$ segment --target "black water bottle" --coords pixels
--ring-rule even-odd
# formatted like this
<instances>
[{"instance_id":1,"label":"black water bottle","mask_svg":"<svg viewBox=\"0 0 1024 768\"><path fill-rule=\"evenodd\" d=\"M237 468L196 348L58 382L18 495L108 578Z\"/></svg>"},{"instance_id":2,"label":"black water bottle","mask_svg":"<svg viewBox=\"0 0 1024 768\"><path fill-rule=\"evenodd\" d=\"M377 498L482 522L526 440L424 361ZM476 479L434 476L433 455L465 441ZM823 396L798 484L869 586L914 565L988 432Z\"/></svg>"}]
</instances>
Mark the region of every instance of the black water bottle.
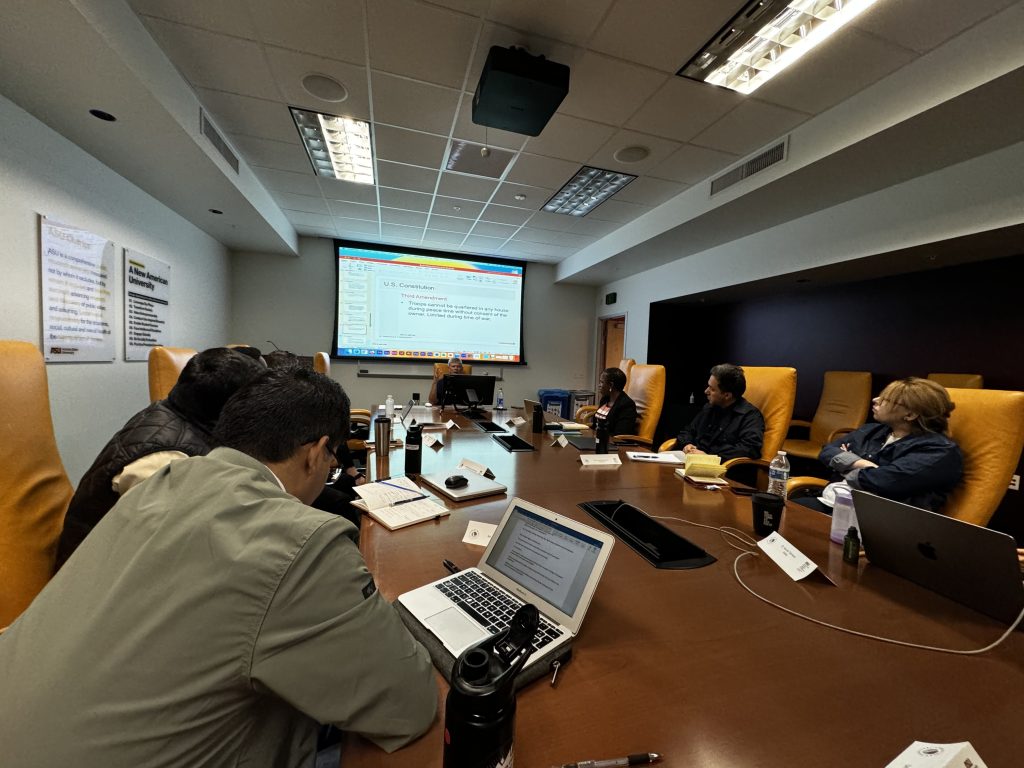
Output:
<instances>
[{"instance_id":1,"label":"black water bottle","mask_svg":"<svg viewBox=\"0 0 1024 768\"><path fill-rule=\"evenodd\" d=\"M532 433L542 433L544 426L544 420L542 407L539 405L535 405L532 417Z\"/></svg>"},{"instance_id":2,"label":"black water bottle","mask_svg":"<svg viewBox=\"0 0 1024 768\"><path fill-rule=\"evenodd\" d=\"M422 426L418 424L414 421L408 428L405 443L405 475L416 475L420 474L422 466Z\"/></svg>"},{"instance_id":3,"label":"black water bottle","mask_svg":"<svg viewBox=\"0 0 1024 768\"><path fill-rule=\"evenodd\" d=\"M609 433L606 424L604 420L598 420L595 429L596 438L595 453L600 454L606 454L608 450Z\"/></svg>"},{"instance_id":4,"label":"black water bottle","mask_svg":"<svg viewBox=\"0 0 1024 768\"><path fill-rule=\"evenodd\" d=\"M516 705L515 678L532 652L532 643L539 620L536 608L526 603L513 617L510 629L486 639L462 652L452 669L451 684L446 701L444 739L443 768L494 768L513 765L514 733Z\"/></svg>"}]
</instances>

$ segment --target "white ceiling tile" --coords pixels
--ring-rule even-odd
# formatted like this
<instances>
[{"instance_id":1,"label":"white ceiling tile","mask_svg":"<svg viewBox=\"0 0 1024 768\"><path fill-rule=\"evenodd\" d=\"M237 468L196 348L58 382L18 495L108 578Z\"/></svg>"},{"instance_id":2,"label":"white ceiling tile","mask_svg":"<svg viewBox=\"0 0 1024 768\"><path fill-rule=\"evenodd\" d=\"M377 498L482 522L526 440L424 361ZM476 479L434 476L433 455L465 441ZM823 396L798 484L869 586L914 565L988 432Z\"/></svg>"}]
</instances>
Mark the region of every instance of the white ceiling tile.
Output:
<instances>
[{"instance_id":1,"label":"white ceiling tile","mask_svg":"<svg viewBox=\"0 0 1024 768\"><path fill-rule=\"evenodd\" d=\"M545 211L537 211L528 222L529 228L539 229L543 229L560 232L569 231L573 228L575 222L578 217L561 214L557 214Z\"/></svg>"},{"instance_id":2,"label":"white ceiling tile","mask_svg":"<svg viewBox=\"0 0 1024 768\"><path fill-rule=\"evenodd\" d=\"M556 244L563 233L558 231L552 230L538 229L527 227L523 227L512 238L514 242L545 243L552 244Z\"/></svg>"},{"instance_id":3,"label":"white ceiling tile","mask_svg":"<svg viewBox=\"0 0 1024 768\"><path fill-rule=\"evenodd\" d=\"M369 101L365 67L321 58L266 45L266 55L272 74L284 101L289 105L330 114L365 120L370 118ZM344 85L349 94L343 102L325 101L310 94L301 84L307 74L327 75Z\"/></svg>"},{"instance_id":4,"label":"white ceiling tile","mask_svg":"<svg viewBox=\"0 0 1024 768\"><path fill-rule=\"evenodd\" d=\"M542 256L560 260L566 258L574 253L577 249L558 245L526 242L520 242L515 244L516 249L533 256Z\"/></svg>"},{"instance_id":5,"label":"white ceiling tile","mask_svg":"<svg viewBox=\"0 0 1024 768\"><path fill-rule=\"evenodd\" d=\"M394 224L412 227L425 227L427 220L427 214L425 213L386 208L381 207L380 212L381 221L390 224Z\"/></svg>"},{"instance_id":6,"label":"white ceiling tile","mask_svg":"<svg viewBox=\"0 0 1024 768\"><path fill-rule=\"evenodd\" d=\"M620 130L605 145L588 160L587 165L637 175L649 172L679 148L680 143L630 130ZM614 157L615 153L622 149L636 146L645 147L650 153L645 159L636 162L621 162Z\"/></svg>"},{"instance_id":7,"label":"white ceiling tile","mask_svg":"<svg viewBox=\"0 0 1024 768\"><path fill-rule=\"evenodd\" d=\"M382 223L381 228L382 237L397 241L418 242L423 233L422 227L403 226L394 224Z\"/></svg>"},{"instance_id":8,"label":"white ceiling tile","mask_svg":"<svg viewBox=\"0 0 1024 768\"><path fill-rule=\"evenodd\" d=\"M528 209L535 211L539 210L555 193L554 189L516 184L504 181L498 188L490 203ZM518 195L523 196L522 200L516 199Z\"/></svg>"},{"instance_id":9,"label":"white ceiling tile","mask_svg":"<svg viewBox=\"0 0 1024 768\"><path fill-rule=\"evenodd\" d=\"M284 212L290 222L297 226L308 226L317 227L323 229L332 229L334 225L332 217L326 214L312 213L300 211L289 210Z\"/></svg>"},{"instance_id":10,"label":"white ceiling tile","mask_svg":"<svg viewBox=\"0 0 1024 768\"><path fill-rule=\"evenodd\" d=\"M305 226L297 226L296 229L297 233L303 236L310 237L317 237L333 239L337 237L337 232L333 227L329 229L324 228L312 227L303 225Z\"/></svg>"},{"instance_id":11,"label":"white ceiling tile","mask_svg":"<svg viewBox=\"0 0 1024 768\"><path fill-rule=\"evenodd\" d=\"M432 212L441 215L455 216L461 218L476 219L484 208L484 203L462 199L449 197L438 195L435 199Z\"/></svg>"},{"instance_id":12,"label":"white ceiling tile","mask_svg":"<svg viewBox=\"0 0 1024 768\"><path fill-rule=\"evenodd\" d=\"M526 151L534 155L539 155L571 161L578 164L582 163L603 145L615 132L616 128L598 123L579 119L563 113L555 113L540 135L530 139L526 146Z\"/></svg>"},{"instance_id":13,"label":"white ceiling tile","mask_svg":"<svg viewBox=\"0 0 1024 768\"><path fill-rule=\"evenodd\" d=\"M931 50L975 23L1020 0L972 0L968 3L961 0L899 0L878 3L866 11L853 22L854 26L903 46L922 53Z\"/></svg>"},{"instance_id":14,"label":"white ceiling tile","mask_svg":"<svg viewBox=\"0 0 1024 768\"><path fill-rule=\"evenodd\" d=\"M162 19L185 23L208 30L253 39L257 37L255 27L251 24L245 0L221 0L217 2L205 2L201 0L186 2L179 0L129 0L129 4L137 14L153 16ZM149 19L144 19L145 23L149 24Z\"/></svg>"},{"instance_id":15,"label":"white ceiling tile","mask_svg":"<svg viewBox=\"0 0 1024 768\"><path fill-rule=\"evenodd\" d=\"M464 233L450 232L432 229L428 229L424 235L424 245L433 245L438 247L455 246L460 245L465 237Z\"/></svg>"},{"instance_id":16,"label":"white ceiling tile","mask_svg":"<svg viewBox=\"0 0 1024 768\"><path fill-rule=\"evenodd\" d=\"M680 141L687 141L742 102L746 98L733 91L680 77L671 77L629 120L626 126L635 130Z\"/></svg>"},{"instance_id":17,"label":"white ceiling tile","mask_svg":"<svg viewBox=\"0 0 1024 768\"><path fill-rule=\"evenodd\" d=\"M460 91L398 77L375 71L371 74L374 104L374 120L379 124L384 123L447 136L451 130L460 95Z\"/></svg>"},{"instance_id":18,"label":"white ceiling tile","mask_svg":"<svg viewBox=\"0 0 1024 768\"><path fill-rule=\"evenodd\" d=\"M736 161L738 155L688 144L683 146L651 172L656 176L689 185L693 185L700 182Z\"/></svg>"},{"instance_id":19,"label":"white ceiling tile","mask_svg":"<svg viewBox=\"0 0 1024 768\"><path fill-rule=\"evenodd\" d=\"M379 159L435 168L440 165L448 142L442 137L405 130L389 126L377 125L374 129L375 150Z\"/></svg>"},{"instance_id":20,"label":"white ceiling tile","mask_svg":"<svg viewBox=\"0 0 1024 768\"><path fill-rule=\"evenodd\" d=\"M491 204L485 207L480 215L481 220L513 225L517 226L526 222L533 212L529 210L507 206Z\"/></svg>"},{"instance_id":21,"label":"white ceiling tile","mask_svg":"<svg viewBox=\"0 0 1024 768\"><path fill-rule=\"evenodd\" d=\"M429 6L412 0L374 0L369 4L369 17L370 63L372 68L457 88L462 88L468 62L468 55L481 24L479 20L446 9Z\"/></svg>"},{"instance_id":22,"label":"white ceiling tile","mask_svg":"<svg viewBox=\"0 0 1024 768\"><path fill-rule=\"evenodd\" d=\"M378 184L398 189L409 190L433 194L437 180L437 171L429 169L378 160L377 166Z\"/></svg>"},{"instance_id":23,"label":"white ceiling tile","mask_svg":"<svg viewBox=\"0 0 1024 768\"><path fill-rule=\"evenodd\" d=\"M472 106L473 94L466 91L463 95L462 100L453 134L455 138L493 147L514 150L520 149L528 137L523 135L478 125L472 122Z\"/></svg>"},{"instance_id":24,"label":"white ceiling tile","mask_svg":"<svg viewBox=\"0 0 1024 768\"><path fill-rule=\"evenodd\" d=\"M651 209L647 206L611 199L604 202L587 215L601 220L624 223L631 221Z\"/></svg>"},{"instance_id":25,"label":"white ceiling tile","mask_svg":"<svg viewBox=\"0 0 1024 768\"><path fill-rule=\"evenodd\" d=\"M521 153L506 176L507 180L516 183L532 186L557 189L561 187L579 171L580 163Z\"/></svg>"},{"instance_id":26,"label":"white ceiling tile","mask_svg":"<svg viewBox=\"0 0 1024 768\"><path fill-rule=\"evenodd\" d=\"M247 136L237 135L230 136L230 142L236 146L242 155L250 165L300 173L304 172L313 173L312 165L304 147L298 143L298 136L296 132L296 141L292 143L276 141Z\"/></svg>"},{"instance_id":27,"label":"white ceiling tile","mask_svg":"<svg viewBox=\"0 0 1024 768\"><path fill-rule=\"evenodd\" d=\"M273 100L280 99L280 94L275 84L260 44L175 23L152 19L148 26L161 47L175 63L192 85Z\"/></svg>"},{"instance_id":28,"label":"white ceiling tile","mask_svg":"<svg viewBox=\"0 0 1024 768\"><path fill-rule=\"evenodd\" d=\"M433 199L432 195L385 187L379 187L379 193L381 205L399 209L426 212L430 210Z\"/></svg>"},{"instance_id":29,"label":"white ceiling tile","mask_svg":"<svg viewBox=\"0 0 1024 768\"><path fill-rule=\"evenodd\" d=\"M317 178L324 196L328 199L367 204L376 205L377 201L377 191L374 185L346 181L334 178L321 176Z\"/></svg>"},{"instance_id":30,"label":"white ceiling tile","mask_svg":"<svg viewBox=\"0 0 1024 768\"><path fill-rule=\"evenodd\" d=\"M287 107L279 101L272 101L207 89L197 89L197 93L204 107L209 113L210 117L221 133L240 133L261 138L283 141L292 141L298 134L295 124Z\"/></svg>"},{"instance_id":31,"label":"white ceiling tile","mask_svg":"<svg viewBox=\"0 0 1024 768\"><path fill-rule=\"evenodd\" d=\"M472 230L472 234L481 236L494 237L506 239L515 233L518 227L503 224L480 221L476 224Z\"/></svg>"},{"instance_id":32,"label":"white ceiling tile","mask_svg":"<svg viewBox=\"0 0 1024 768\"><path fill-rule=\"evenodd\" d=\"M617 0L589 44L590 48L627 60L637 62L670 73L675 73L710 39L729 21L741 4L717 0L688 0L684 3L674 0Z\"/></svg>"},{"instance_id":33,"label":"white ceiling tile","mask_svg":"<svg viewBox=\"0 0 1024 768\"><path fill-rule=\"evenodd\" d=\"M515 155L512 151L482 145L454 138L450 143L448 154L445 164L445 169L461 173L485 177L496 180L502 177Z\"/></svg>"},{"instance_id":34,"label":"white ceiling tile","mask_svg":"<svg viewBox=\"0 0 1024 768\"><path fill-rule=\"evenodd\" d=\"M333 216L370 221L376 221L378 218L378 207L371 205L366 205L333 200L328 200L329 208Z\"/></svg>"},{"instance_id":35,"label":"white ceiling tile","mask_svg":"<svg viewBox=\"0 0 1024 768\"><path fill-rule=\"evenodd\" d=\"M799 61L757 89L756 97L760 100L816 115L839 103L912 61L916 56L912 51L850 28L833 35L828 44L812 50ZM857 61L857 66L850 66L851 61Z\"/></svg>"},{"instance_id":36,"label":"white ceiling tile","mask_svg":"<svg viewBox=\"0 0 1024 768\"><path fill-rule=\"evenodd\" d=\"M617 126L625 123L633 114L662 84L668 77L662 73L597 54L586 52L572 71L570 90L558 111L581 118Z\"/></svg>"},{"instance_id":37,"label":"white ceiling tile","mask_svg":"<svg viewBox=\"0 0 1024 768\"><path fill-rule=\"evenodd\" d=\"M377 222L339 217L335 217L334 222L340 237L349 237L359 235L379 236L379 227Z\"/></svg>"},{"instance_id":38,"label":"white ceiling tile","mask_svg":"<svg viewBox=\"0 0 1024 768\"><path fill-rule=\"evenodd\" d=\"M597 28L612 0L579 0L567 2L552 2L548 0L493 0L488 13L488 18L510 27L527 30L534 34L576 45L584 44Z\"/></svg>"},{"instance_id":39,"label":"white ceiling tile","mask_svg":"<svg viewBox=\"0 0 1024 768\"><path fill-rule=\"evenodd\" d=\"M329 215L329 212L326 201L321 197L294 194L285 192L273 192L272 195L277 203L284 210L289 211L299 211Z\"/></svg>"},{"instance_id":40,"label":"white ceiling tile","mask_svg":"<svg viewBox=\"0 0 1024 768\"><path fill-rule=\"evenodd\" d=\"M300 2L254 2L249 4L252 18L262 41L266 43L322 56L361 64L365 62L362 3L331 0L304 0ZM212 6L219 3L205 3Z\"/></svg>"},{"instance_id":41,"label":"white ceiling tile","mask_svg":"<svg viewBox=\"0 0 1024 768\"><path fill-rule=\"evenodd\" d=\"M267 189L306 195L321 195L321 190L313 173L311 166L303 172L299 173L265 168L254 168L255 173Z\"/></svg>"},{"instance_id":42,"label":"white ceiling tile","mask_svg":"<svg viewBox=\"0 0 1024 768\"><path fill-rule=\"evenodd\" d=\"M571 229L572 233L600 238L620 228L623 225L619 222L604 221L587 216L578 218L575 224Z\"/></svg>"},{"instance_id":43,"label":"white ceiling tile","mask_svg":"<svg viewBox=\"0 0 1024 768\"><path fill-rule=\"evenodd\" d=\"M616 200L636 203L652 207L656 206L674 197L687 188L685 184L649 177L641 177L632 181L613 197Z\"/></svg>"},{"instance_id":44,"label":"white ceiling tile","mask_svg":"<svg viewBox=\"0 0 1024 768\"><path fill-rule=\"evenodd\" d=\"M762 147L783 135L808 119L806 114L758 101L751 98L744 102L717 122L694 138L693 143L727 152L744 155Z\"/></svg>"},{"instance_id":45,"label":"white ceiling tile","mask_svg":"<svg viewBox=\"0 0 1024 768\"><path fill-rule=\"evenodd\" d=\"M493 253L505 242L505 238L498 238L469 235L464 241L462 245L463 249L486 254Z\"/></svg>"},{"instance_id":46,"label":"white ceiling tile","mask_svg":"<svg viewBox=\"0 0 1024 768\"><path fill-rule=\"evenodd\" d=\"M473 220L453 217L435 214L431 214L428 225L431 230L466 234L473 228Z\"/></svg>"},{"instance_id":47,"label":"white ceiling tile","mask_svg":"<svg viewBox=\"0 0 1024 768\"><path fill-rule=\"evenodd\" d=\"M439 194L451 197L487 202L497 185L495 180L467 176L449 172L443 172L437 190Z\"/></svg>"}]
</instances>

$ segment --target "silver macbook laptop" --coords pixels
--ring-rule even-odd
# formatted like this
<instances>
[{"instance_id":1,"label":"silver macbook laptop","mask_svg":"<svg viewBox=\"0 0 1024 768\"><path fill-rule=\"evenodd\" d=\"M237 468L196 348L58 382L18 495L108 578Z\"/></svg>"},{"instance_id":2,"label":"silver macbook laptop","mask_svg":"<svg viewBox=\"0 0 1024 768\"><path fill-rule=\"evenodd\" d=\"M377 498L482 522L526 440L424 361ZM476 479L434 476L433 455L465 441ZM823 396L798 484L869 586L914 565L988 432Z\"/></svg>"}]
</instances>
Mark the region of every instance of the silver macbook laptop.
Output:
<instances>
[{"instance_id":1,"label":"silver macbook laptop","mask_svg":"<svg viewBox=\"0 0 1024 768\"><path fill-rule=\"evenodd\" d=\"M465 468L458 467L449 471L420 475L420 480L453 501L464 501L494 494L504 493L507 489L505 485ZM451 488L446 482L449 478L460 477L465 478L466 484Z\"/></svg>"},{"instance_id":2,"label":"silver macbook laptop","mask_svg":"<svg viewBox=\"0 0 1024 768\"><path fill-rule=\"evenodd\" d=\"M864 549L871 563L1008 624L1012 623L1024 606L1024 592L1014 539L1006 534L854 489L852 493Z\"/></svg>"},{"instance_id":3,"label":"silver macbook laptop","mask_svg":"<svg viewBox=\"0 0 1024 768\"><path fill-rule=\"evenodd\" d=\"M512 498L477 567L467 569L399 596L398 601L457 658L467 647L504 628L517 609L526 601L535 605L541 614L541 625L528 666L550 651L570 642L577 634L614 545L614 539L611 535L517 498Z\"/></svg>"}]
</instances>

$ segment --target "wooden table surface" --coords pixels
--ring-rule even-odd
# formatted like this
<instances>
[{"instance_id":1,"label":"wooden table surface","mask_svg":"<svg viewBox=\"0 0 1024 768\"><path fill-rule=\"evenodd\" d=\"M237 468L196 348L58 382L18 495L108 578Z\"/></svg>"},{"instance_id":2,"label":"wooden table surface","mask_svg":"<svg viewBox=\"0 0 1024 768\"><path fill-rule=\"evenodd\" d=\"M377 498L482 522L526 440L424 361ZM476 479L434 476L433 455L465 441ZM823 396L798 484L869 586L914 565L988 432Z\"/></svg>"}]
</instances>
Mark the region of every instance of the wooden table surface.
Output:
<instances>
[{"instance_id":1,"label":"wooden table surface","mask_svg":"<svg viewBox=\"0 0 1024 768\"><path fill-rule=\"evenodd\" d=\"M834 586L816 574L796 584L765 556L740 555L718 531L674 522L666 524L719 559L715 564L696 570L658 570L618 540L575 644L573 657L553 686L543 679L519 692L515 755L518 768L538 768L649 751L664 753L663 765L712 768L884 766L914 740L941 742L970 741L990 767L1024 765L1024 742L1018 706L1024 699L1024 639L1018 631L995 650L979 656L958 656L883 643L819 626L760 601L740 584L734 569L750 589L785 607L851 629L920 644L966 649L983 647L1003 633L1002 625L869 565L863 558L857 568L842 562L840 547L828 541L829 517L789 503L780 532L836 581ZM510 493L455 505L447 518L391 532L364 517L360 545L382 593L389 599L443 575L442 558L464 567L477 564L483 548L461 543L468 521L497 522L513 495L598 527L602 526L576 505L583 500L622 499L652 514L717 526L729 525L752 535L750 501L727 490L703 490L675 477L671 467L630 461L623 450L621 468L583 469L577 449L550 447L551 435L533 435L526 423L516 433L538 446L532 453L508 453L487 435L463 422L465 428L446 433L444 449L425 449L422 472L447 471L465 456L489 466ZM440 715L431 730L416 742L390 756L358 736L347 739L343 766L441 766L445 683L438 674ZM402 452L393 450L388 462L394 475L405 467Z\"/></svg>"}]
</instances>

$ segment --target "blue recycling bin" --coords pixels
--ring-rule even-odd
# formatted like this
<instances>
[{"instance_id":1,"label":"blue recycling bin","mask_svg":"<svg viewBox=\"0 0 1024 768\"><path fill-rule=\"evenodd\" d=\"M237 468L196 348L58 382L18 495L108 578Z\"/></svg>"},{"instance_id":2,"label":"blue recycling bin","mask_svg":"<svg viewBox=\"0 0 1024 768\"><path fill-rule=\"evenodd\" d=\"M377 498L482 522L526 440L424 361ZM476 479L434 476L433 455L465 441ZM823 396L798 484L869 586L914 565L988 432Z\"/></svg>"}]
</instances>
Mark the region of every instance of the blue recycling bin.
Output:
<instances>
[{"instance_id":1,"label":"blue recycling bin","mask_svg":"<svg viewBox=\"0 0 1024 768\"><path fill-rule=\"evenodd\" d=\"M545 411L549 413L554 413L562 418L566 420L570 418L570 412L571 396L569 391L565 389L546 388L538 390L538 399Z\"/></svg>"}]
</instances>

